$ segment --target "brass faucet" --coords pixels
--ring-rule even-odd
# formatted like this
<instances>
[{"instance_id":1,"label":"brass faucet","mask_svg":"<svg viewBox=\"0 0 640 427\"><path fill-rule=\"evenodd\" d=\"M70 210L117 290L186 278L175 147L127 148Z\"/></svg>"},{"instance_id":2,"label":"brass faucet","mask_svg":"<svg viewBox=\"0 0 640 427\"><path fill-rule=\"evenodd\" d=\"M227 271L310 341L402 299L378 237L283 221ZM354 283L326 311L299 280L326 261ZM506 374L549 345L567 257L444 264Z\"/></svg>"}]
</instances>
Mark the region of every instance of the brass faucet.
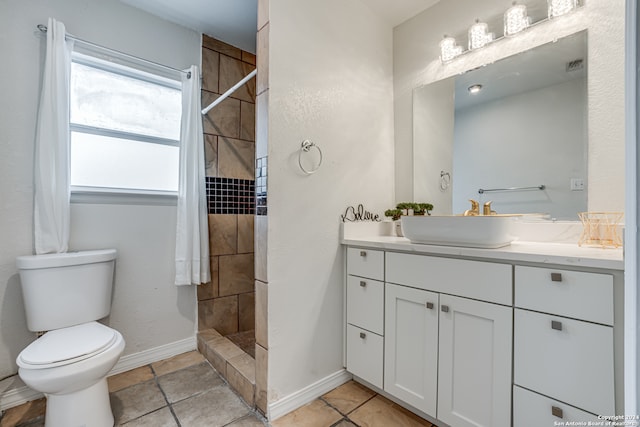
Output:
<instances>
[{"instance_id":1,"label":"brass faucet","mask_svg":"<svg viewBox=\"0 0 640 427\"><path fill-rule=\"evenodd\" d=\"M487 202L483 205L483 215L496 215L497 213L497 212L491 209L491 201Z\"/></svg>"},{"instance_id":2,"label":"brass faucet","mask_svg":"<svg viewBox=\"0 0 640 427\"><path fill-rule=\"evenodd\" d=\"M479 202L476 201L472 199L468 199L471 203L471 209L465 211L463 215L464 216L476 216L480 215L479 208Z\"/></svg>"}]
</instances>

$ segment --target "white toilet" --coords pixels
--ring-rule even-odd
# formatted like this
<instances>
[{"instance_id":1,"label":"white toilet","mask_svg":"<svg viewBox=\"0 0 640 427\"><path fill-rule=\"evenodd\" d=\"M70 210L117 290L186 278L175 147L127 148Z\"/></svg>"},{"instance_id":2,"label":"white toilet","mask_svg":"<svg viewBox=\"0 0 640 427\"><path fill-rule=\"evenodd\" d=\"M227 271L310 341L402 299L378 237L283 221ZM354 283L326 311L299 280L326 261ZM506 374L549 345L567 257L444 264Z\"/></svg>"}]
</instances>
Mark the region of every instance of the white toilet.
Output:
<instances>
[{"instance_id":1,"label":"white toilet","mask_svg":"<svg viewBox=\"0 0 640 427\"><path fill-rule=\"evenodd\" d=\"M95 321L107 316L110 311L116 250L102 250L17 257L16 262L20 275L28 328L32 331L48 331L22 351L17 357L18 373L26 385L45 394L47 398L45 427L113 427L114 419L110 406L106 375L115 365L123 352L125 343L121 333Z\"/></svg>"}]
</instances>

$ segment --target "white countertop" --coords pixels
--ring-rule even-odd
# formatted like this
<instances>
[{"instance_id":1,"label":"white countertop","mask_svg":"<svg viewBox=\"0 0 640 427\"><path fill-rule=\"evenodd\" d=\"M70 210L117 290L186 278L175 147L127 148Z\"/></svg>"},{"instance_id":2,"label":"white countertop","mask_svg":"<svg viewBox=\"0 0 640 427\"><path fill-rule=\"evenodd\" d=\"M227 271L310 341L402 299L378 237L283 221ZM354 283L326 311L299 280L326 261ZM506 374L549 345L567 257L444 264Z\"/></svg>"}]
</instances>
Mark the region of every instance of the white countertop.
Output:
<instances>
[{"instance_id":1,"label":"white countertop","mask_svg":"<svg viewBox=\"0 0 640 427\"><path fill-rule=\"evenodd\" d=\"M448 246L441 246L418 244L411 243L407 238L391 236L381 236L373 234L366 236L352 236L343 238L341 243L345 245L422 254L445 255L496 260L539 263L605 269L624 270L623 252L622 248L614 248L580 247L574 243L556 243L516 241L505 247L496 249L484 249Z\"/></svg>"}]
</instances>

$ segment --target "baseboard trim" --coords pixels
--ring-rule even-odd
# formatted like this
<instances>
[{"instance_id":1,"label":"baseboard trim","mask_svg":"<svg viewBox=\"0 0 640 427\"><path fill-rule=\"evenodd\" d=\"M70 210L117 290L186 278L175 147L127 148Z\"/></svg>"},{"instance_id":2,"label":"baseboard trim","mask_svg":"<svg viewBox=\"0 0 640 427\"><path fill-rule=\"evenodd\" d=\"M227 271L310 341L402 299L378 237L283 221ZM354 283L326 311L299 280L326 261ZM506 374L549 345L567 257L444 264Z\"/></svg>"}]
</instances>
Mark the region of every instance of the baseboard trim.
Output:
<instances>
[{"instance_id":1,"label":"baseboard trim","mask_svg":"<svg viewBox=\"0 0 640 427\"><path fill-rule=\"evenodd\" d=\"M195 336L181 340L177 341L132 354L123 356L109 373L108 376L110 376L127 371L183 353L197 349L197 341ZM22 386L6 390L0 394L0 411L43 397L43 394L35 391L26 386Z\"/></svg>"},{"instance_id":2,"label":"baseboard trim","mask_svg":"<svg viewBox=\"0 0 640 427\"><path fill-rule=\"evenodd\" d=\"M115 367L109 372L108 376L110 376L127 371L155 362L172 357L176 355L198 349L196 336L170 343L132 354L121 357Z\"/></svg>"},{"instance_id":3,"label":"baseboard trim","mask_svg":"<svg viewBox=\"0 0 640 427\"><path fill-rule=\"evenodd\" d=\"M22 404L24 403L42 398L44 395L41 393L35 391L24 385L17 388L7 390L0 395L0 413L5 410Z\"/></svg>"},{"instance_id":4,"label":"baseboard trim","mask_svg":"<svg viewBox=\"0 0 640 427\"><path fill-rule=\"evenodd\" d=\"M273 421L298 408L310 402L337 387L347 382L352 379L352 375L344 369L342 369L304 388L268 405L268 417L269 421Z\"/></svg>"}]
</instances>

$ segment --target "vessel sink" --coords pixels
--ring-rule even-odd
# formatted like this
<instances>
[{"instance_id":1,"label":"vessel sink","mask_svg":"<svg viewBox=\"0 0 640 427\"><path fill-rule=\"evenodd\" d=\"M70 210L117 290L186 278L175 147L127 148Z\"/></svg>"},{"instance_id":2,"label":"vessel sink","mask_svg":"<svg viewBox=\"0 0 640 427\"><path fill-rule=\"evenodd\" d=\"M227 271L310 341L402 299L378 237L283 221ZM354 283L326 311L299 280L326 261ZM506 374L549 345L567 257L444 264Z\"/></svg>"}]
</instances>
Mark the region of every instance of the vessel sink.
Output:
<instances>
[{"instance_id":1,"label":"vessel sink","mask_svg":"<svg viewBox=\"0 0 640 427\"><path fill-rule=\"evenodd\" d=\"M514 239L511 230L511 225L515 217L514 215L489 215L485 216L401 216L403 235L413 243L480 248L497 248L509 245Z\"/></svg>"}]
</instances>

